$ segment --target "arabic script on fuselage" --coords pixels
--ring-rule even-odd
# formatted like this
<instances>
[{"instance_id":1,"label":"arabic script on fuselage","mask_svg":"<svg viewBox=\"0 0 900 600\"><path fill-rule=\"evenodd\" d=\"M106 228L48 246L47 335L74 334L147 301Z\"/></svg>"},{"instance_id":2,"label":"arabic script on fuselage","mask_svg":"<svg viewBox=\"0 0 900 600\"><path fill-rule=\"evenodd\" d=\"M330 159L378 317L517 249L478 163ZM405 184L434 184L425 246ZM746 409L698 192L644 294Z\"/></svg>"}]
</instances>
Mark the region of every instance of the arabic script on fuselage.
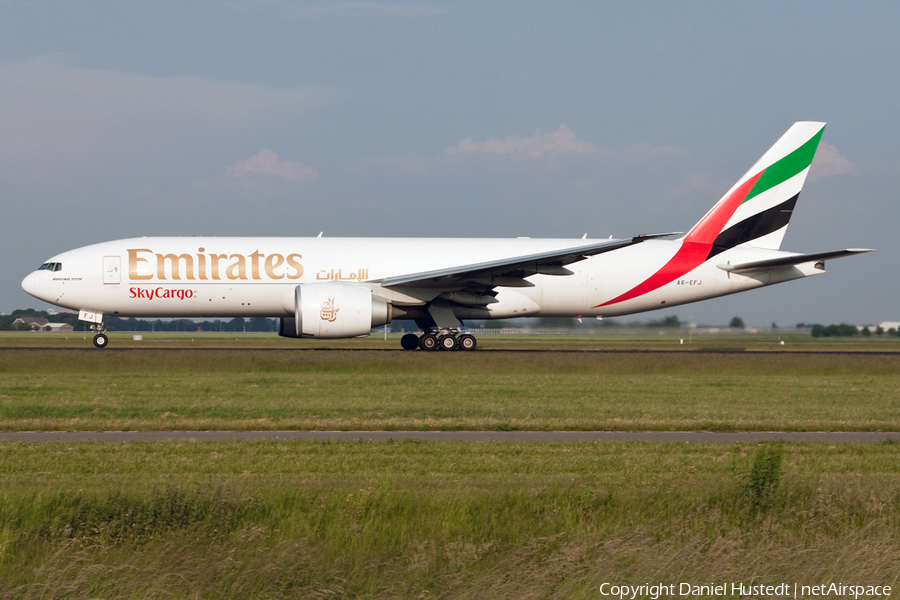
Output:
<instances>
[{"instance_id":1,"label":"arabic script on fuselage","mask_svg":"<svg viewBox=\"0 0 900 600\"><path fill-rule=\"evenodd\" d=\"M333 269L319 271L316 276L317 281L363 281L369 278L368 274L369 270L366 268L361 268L355 271L349 271L345 274L343 269L336 269L338 270Z\"/></svg>"}]
</instances>

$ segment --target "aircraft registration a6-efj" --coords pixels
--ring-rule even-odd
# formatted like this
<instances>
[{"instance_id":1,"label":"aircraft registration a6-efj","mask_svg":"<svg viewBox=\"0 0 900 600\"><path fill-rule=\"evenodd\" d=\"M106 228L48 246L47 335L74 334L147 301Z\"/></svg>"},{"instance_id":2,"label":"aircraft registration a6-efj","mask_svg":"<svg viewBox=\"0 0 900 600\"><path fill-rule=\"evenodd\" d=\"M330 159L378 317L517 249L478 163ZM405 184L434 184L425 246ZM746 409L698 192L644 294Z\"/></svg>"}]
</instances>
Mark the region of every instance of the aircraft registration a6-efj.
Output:
<instances>
[{"instance_id":1,"label":"aircraft registration a6-efj","mask_svg":"<svg viewBox=\"0 0 900 600\"><path fill-rule=\"evenodd\" d=\"M148 237L107 242L68 251L51 258L21 282L26 292L50 303L80 311L79 318L93 323L95 346L107 346L103 315L146 317L278 317L280 336L303 338L347 338L368 335L372 328L398 320L413 320L424 334L408 334L401 339L403 349L475 350L476 338L463 331L463 320L526 317L600 317L625 315L684 304L823 273L825 260L869 251L848 249L808 254L778 251L825 126L819 122L796 122L688 233L656 234L609 240L562 239L321 238Z\"/></svg>"}]
</instances>

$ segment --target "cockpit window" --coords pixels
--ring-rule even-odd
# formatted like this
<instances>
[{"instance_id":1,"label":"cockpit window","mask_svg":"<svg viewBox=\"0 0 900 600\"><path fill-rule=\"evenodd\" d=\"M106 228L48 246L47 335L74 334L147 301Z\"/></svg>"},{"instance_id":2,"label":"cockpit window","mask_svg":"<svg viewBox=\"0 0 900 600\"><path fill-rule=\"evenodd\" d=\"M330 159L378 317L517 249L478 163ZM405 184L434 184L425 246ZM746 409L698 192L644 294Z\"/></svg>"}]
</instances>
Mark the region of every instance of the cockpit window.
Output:
<instances>
[{"instance_id":1,"label":"cockpit window","mask_svg":"<svg viewBox=\"0 0 900 600\"><path fill-rule=\"evenodd\" d=\"M59 263L54 262L52 263L45 263L40 266L38 270L61 271L62 265Z\"/></svg>"},{"instance_id":2,"label":"cockpit window","mask_svg":"<svg viewBox=\"0 0 900 600\"><path fill-rule=\"evenodd\" d=\"M51 263L43 263L39 268L38 270L48 270L51 265Z\"/></svg>"},{"instance_id":3,"label":"cockpit window","mask_svg":"<svg viewBox=\"0 0 900 600\"><path fill-rule=\"evenodd\" d=\"M53 271L61 271L62 267L61 263L52 263L53 267L52 268Z\"/></svg>"}]
</instances>

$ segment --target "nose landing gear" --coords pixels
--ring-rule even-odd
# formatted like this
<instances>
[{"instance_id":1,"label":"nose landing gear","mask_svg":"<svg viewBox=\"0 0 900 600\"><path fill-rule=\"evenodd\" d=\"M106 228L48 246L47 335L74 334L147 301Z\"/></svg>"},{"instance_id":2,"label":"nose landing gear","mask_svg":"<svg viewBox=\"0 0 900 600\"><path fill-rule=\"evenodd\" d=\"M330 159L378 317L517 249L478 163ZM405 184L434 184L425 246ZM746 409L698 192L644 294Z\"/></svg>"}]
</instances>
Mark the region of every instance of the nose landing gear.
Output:
<instances>
[{"instance_id":1,"label":"nose landing gear","mask_svg":"<svg viewBox=\"0 0 900 600\"><path fill-rule=\"evenodd\" d=\"M97 331L93 338L93 343L96 348L100 349L107 348L109 341L108 337L106 334L106 329L101 320L99 323L95 321L90 328L93 331Z\"/></svg>"},{"instance_id":2,"label":"nose landing gear","mask_svg":"<svg viewBox=\"0 0 900 600\"><path fill-rule=\"evenodd\" d=\"M101 332L96 334L93 338L93 342L94 346L100 349L107 347L108 343L108 337L105 333Z\"/></svg>"},{"instance_id":3,"label":"nose landing gear","mask_svg":"<svg viewBox=\"0 0 900 600\"><path fill-rule=\"evenodd\" d=\"M106 334L106 329L103 323L103 313L81 309L78 316L79 320L86 321L91 323L90 330L97 332L93 338L93 343L96 348L100 349L108 347L109 340Z\"/></svg>"}]
</instances>

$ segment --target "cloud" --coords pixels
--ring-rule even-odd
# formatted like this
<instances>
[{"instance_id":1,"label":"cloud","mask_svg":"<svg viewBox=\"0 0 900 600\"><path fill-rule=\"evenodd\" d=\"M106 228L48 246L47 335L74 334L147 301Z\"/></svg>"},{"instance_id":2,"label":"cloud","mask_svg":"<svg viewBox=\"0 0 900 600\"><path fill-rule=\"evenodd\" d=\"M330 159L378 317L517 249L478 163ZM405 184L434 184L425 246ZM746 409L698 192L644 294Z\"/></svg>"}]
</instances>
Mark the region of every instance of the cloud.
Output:
<instances>
[{"instance_id":1,"label":"cloud","mask_svg":"<svg viewBox=\"0 0 900 600\"><path fill-rule=\"evenodd\" d=\"M808 177L809 181L813 182L828 177L852 173L858 170L855 164L845 157L841 155L835 146L822 142L821 141L813 160Z\"/></svg>"},{"instance_id":2,"label":"cloud","mask_svg":"<svg viewBox=\"0 0 900 600\"><path fill-rule=\"evenodd\" d=\"M283 130L285 124L327 103L332 93L327 88L315 87L277 89L253 83L224 82L198 77L162 77L73 66L71 56L45 55L22 62L0 62L0 171L7 180L41 186L71 186L74 180L93 181L139 167L147 171L176 171L208 161L210 168L219 158L209 159L224 144L253 139L265 132Z\"/></svg>"},{"instance_id":3,"label":"cloud","mask_svg":"<svg viewBox=\"0 0 900 600\"><path fill-rule=\"evenodd\" d=\"M249 176L269 176L292 182L306 182L315 180L318 176L318 172L316 168L304 165L298 161L279 160L277 154L269 149L264 149L255 155L232 165L226 169L226 176L233 179Z\"/></svg>"},{"instance_id":4,"label":"cloud","mask_svg":"<svg viewBox=\"0 0 900 600\"><path fill-rule=\"evenodd\" d=\"M503 139L491 138L484 142L475 142L472 137L463 138L456 146L447 149L445 153L449 155L472 153L477 153L517 157L537 158L547 153L565 153L588 154L596 152L597 148L595 145L580 139L564 123L554 132L544 132L539 129L530 137L514 136L508 136Z\"/></svg>"},{"instance_id":5,"label":"cloud","mask_svg":"<svg viewBox=\"0 0 900 600\"><path fill-rule=\"evenodd\" d=\"M290 18L349 17L361 18L380 17L424 17L448 14L448 10L444 7L428 4L385 3L361 0L355 1L292 2L288 0L258 0L250 2L251 6L263 7L271 7L277 10L284 16Z\"/></svg>"},{"instance_id":6,"label":"cloud","mask_svg":"<svg viewBox=\"0 0 900 600\"><path fill-rule=\"evenodd\" d=\"M396 172L419 175L432 175L439 171L457 178L472 170L519 172L524 168L542 172L561 172L587 170L592 174L579 185L583 188L601 170L631 168L667 157L687 155L688 151L682 148L637 143L621 149L600 146L579 138L566 124L561 124L557 130L548 132L538 129L530 136L511 135L504 138L490 138L485 141L477 141L472 137L466 137L437 155L425 156L415 153L362 159L361 166L365 169L387 173Z\"/></svg>"}]
</instances>

